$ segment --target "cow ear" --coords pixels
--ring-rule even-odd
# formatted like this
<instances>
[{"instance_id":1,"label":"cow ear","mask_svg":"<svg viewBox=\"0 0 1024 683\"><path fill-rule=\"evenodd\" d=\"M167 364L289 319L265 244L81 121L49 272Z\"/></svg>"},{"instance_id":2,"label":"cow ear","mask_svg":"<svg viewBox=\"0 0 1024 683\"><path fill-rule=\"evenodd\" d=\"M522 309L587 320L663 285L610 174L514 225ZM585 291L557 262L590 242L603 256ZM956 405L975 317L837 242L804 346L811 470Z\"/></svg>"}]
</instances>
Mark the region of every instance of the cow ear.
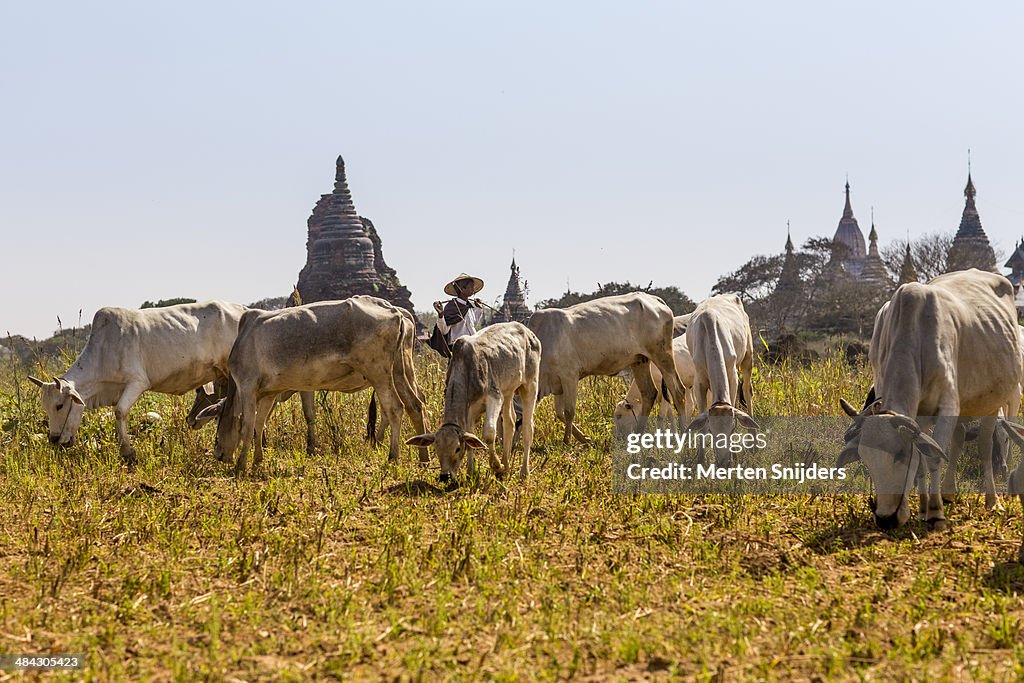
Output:
<instances>
[{"instance_id":1,"label":"cow ear","mask_svg":"<svg viewBox=\"0 0 1024 683\"><path fill-rule=\"evenodd\" d=\"M840 454L837 460L836 465L837 468L842 468L855 462L860 461L859 452L859 448L857 443L848 443Z\"/></svg>"},{"instance_id":2,"label":"cow ear","mask_svg":"<svg viewBox=\"0 0 1024 683\"><path fill-rule=\"evenodd\" d=\"M78 392L74 389L70 389L68 394L73 403L76 403L80 405L85 405L84 401Z\"/></svg>"},{"instance_id":3,"label":"cow ear","mask_svg":"<svg viewBox=\"0 0 1024 683\"><path fill-rule=\"evenodd\" d=\"M198 424L202 421L206 421L220 416L227 400L223 399L205 408L196 415L196 423Z\"/></svg>"},{"instance_id":4,"label":"cow ear","mask_svg":"<svg viewBox=\"0 0 1024 683\"><path fill-rule=\"evenodd\" d=\"M200 391L208 397L215 396L215 386L213 382L208 382L200 387L200 389L196 392Z\"/></svg>"},{"instance_id":5,"label":"cow ear","mask_svg":"<svg viewBox=\"0 0 1024 683\"><path fill-rule=\"evenodd\" d=\"M688 431L693 432L699 432L706 426L709 416L706 411L697 416L690 424Z\"/></svg>"},{"instance_id":6,"label":"cow ear","mask_svg":"<svg viewBox=\"0 0 1024 683\"><path fill-rule=\"evenodd\" d=\"M848 416L853 417L858 417L859 413L851 404L844 399L840 397L839 402L842 409Z\"/></svg>"},{"instance_id":7,"label":"cow ear","mask_svg":"<svg viewBox=\"0 0 1024 683\"><path fill-rule=\"evenodd\" d=\"M756 421L748 414L743 411L738 409L734 409L733 412L735 418L740 425L749 430L754 431L760 431L760 427Z\"/></svg>"},{"instance_id":8,"label":"cow ear","mask_svg":"<svg viewBox=\"0 0 1024 683\"><path fill-rule=\"evenodd\" d=\"M33 376L28 376L28 380L37 386L41 388L48 383Z\"/></svg>"},{"instance_id":9,"label":"cow ear","mask_svg":"<svg viewBox=\"0 0 1024 683\"><path fill-rule=\"evenodd\" d=\"M922 432L915 437L914 444L918 449L926 458L942 462L948 460L941 446L931 437Z\"/></svg>"},{"instance_id":10,"label":"cow ear","mask_svg":"<svg viewBox=\"0 0 1024 683\"><path fill-rule=\"evenodd\" d=\"M411 437L404 443L409 446L427 447L432 445L435 441L436 437L436 433L426 433Z\"/></svg>"},{"instance_id":11,"label":"cow ear","mask_svg":"<svg viewBox=\"0 0 1024 683\"><path fill-rule=\"evenodd\" d=\"M463 436L465 442L468 448L475 449L481 449L486 448L486 444L478 437L474 434L466 431Z\"/></svg>"}]
</instances>

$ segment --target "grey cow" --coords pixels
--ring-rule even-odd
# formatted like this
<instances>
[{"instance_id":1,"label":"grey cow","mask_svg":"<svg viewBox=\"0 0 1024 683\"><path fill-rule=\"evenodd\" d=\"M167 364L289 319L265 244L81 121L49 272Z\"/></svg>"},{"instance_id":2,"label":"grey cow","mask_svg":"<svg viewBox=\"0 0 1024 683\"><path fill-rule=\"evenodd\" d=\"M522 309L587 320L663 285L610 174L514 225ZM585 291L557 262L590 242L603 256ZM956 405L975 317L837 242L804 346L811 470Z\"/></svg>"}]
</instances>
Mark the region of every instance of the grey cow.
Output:
<instances>
[{"instance_id":1,"label":"grey cow","mask_svg":"<svg viewBox=\"0 0 1024 683\"><path fill-rule=\"evenodd\" d=\"M403 351L412 332L402 311L385 300L369 296L357 296L341 301L326 301L270 312L250 310L242 316L229 361L230 380L227 397L200 413L199 418L219 417L215 454L221 461L230 461L238 448L235 474L240 477L246 470L249 444L254 441L254 467L262 463L262 436L266 421L278 395L288 391L334 390L352 392L372 386L391 432L389 460L397 460L400 446L400 430L403 407L411 411L414 427L420 432L426 431L423 403L410 368L406 369Z\"/></svg>"},{"instance_id":2,"label":"grey cow","mask_svg":"<svg viewBox=\"0 0 1024 683\"><path fill-rule=\"evenodd\" d=\"M204 419L199 417L204 410L226 397L228 389L228 381L210 382L196 389L194 401L186 418L186 424L192 429L199 429L216 416L208 414ZM413 368L413 350L415 339L415 320L411 312L403 308L398 308L405 318L402 352L402 370L422 404L425 399L416 384ZM306 451L310 454L315 453L318 447L315 425L316 408L313 392L303 392L287 391L277 396L276 403L282 403L296 393L300 394L302 410L306 424ZM382 439L386 423L382 421L376 426L376 406L374 397L371 401L367 427L367 436L374 441ZM405 404L405 408L410 420L415 420L414 405ZM425 449L421 449L420 457L423 462L427 461L428 457ZM368 383L351 391L355 391L371 387Z\"/></svg>"},{"instance_id":3,"label":"grey cow","mask_svg":"<svg viewBox=\"0 0 1024 683\"><path fill-rule=\"evenodd\" d=\"M520 475L524 480L528 475L535 403L537 399L542 347L536 335L519 322L493 324L476 334L460 337L454 344L446 378L444 423L437 432L420 434L406 441L407 445L424 446L433 445L441 464L440 481L447 482L456 474L465 456L471 474L474 468L472 450L487 447L492 470L500 477L508 471L513 440L514 422L513 398L518 393L522 406L522 436L524 452ZM495 445L498 416L502 418L503 449L502 462L498 463ZM468 431L475 423L484 414L483 439Z\"/></svg>"}]
</instances>

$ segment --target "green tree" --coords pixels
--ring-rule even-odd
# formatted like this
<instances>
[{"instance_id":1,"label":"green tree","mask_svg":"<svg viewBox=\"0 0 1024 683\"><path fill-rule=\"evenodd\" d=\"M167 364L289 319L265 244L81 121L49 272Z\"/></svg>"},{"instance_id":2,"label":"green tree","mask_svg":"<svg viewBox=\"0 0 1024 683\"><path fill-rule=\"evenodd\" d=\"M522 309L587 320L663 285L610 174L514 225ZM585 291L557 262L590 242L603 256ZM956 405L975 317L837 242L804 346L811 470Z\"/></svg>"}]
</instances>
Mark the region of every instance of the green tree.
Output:
<instances>
[{"instance_id":1,"label":"green tree","mask_svg":"<svg viewBox=\"0 0 1024 683\"><path fill-rule=\"evenodd\" d=\"M672 310L674 315L682 315L693 311L697 304L676 286L654 287L652 282L644 288L626 281L621 283L616 282L598 283L596 291L589 293L568 291L560 297L544 300L538 303L537 308L563 308L583 302L602 297L617 295L638 291L645 292L660 297Z\"/></svg>"}]
</instances>

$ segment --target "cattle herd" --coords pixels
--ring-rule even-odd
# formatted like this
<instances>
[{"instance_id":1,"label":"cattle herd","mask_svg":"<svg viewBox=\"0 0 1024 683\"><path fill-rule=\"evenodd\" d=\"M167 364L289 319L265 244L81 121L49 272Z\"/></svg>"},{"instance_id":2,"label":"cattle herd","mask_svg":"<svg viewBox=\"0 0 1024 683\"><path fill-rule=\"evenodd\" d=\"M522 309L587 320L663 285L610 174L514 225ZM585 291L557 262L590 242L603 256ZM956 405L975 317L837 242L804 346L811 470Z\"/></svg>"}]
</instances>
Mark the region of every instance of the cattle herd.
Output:
<instances>
[{"instance_id":1,"label":"cattle herd","mask_svg":"<svg viewBox=\"0 0 1024 683\"><path fill-rule=\"evenodd\" d=\"M376 442L390 427L389 460L399 458L402 415L408 415L417 434L407 441L427 463L432 445L440 463L442 480L454 483L464 462L473 471L473 450L486 448L494 475L508 474L515 432L523 440L522 479L528 477L535 403L551 394L565 440L590 441L575 423L577 387L581 378L632 371L633 384L614 412L614 431L620 436L639 428L661 398L663 415L673 406L680 429L730 433L738 427L756 431L751 381L754 353L749 320L737 295L718 295L701 302L693 313L675 317L662 299L640 291L534 313L527 325L501 322L455 342L446 377L443 424L431 433L413 365L414 323L411 313L370 295L298 306L271 312L215 301L142 310L105 308L96 313L87 345L70 368L50 382L30 377L39 386L52 444L71 445L87 409L114 405L121 456L130 467L137 461L127 427L128 412L145 391L173 394L196 393L187 421L192 428L217 419L216 457L235 464L235 476L245 476L250 444L255 468L261 464L264 426L276 403L299 391L302 395L309 450L316 448L312 391L373 391L367 423L367 435ZM839 467L861 460L877 491L872 507L879 527L893 529L911 519L910 496L917 486L922 517L933 529L945 528L943 498L955 491L956 462L966 437L977 434L988 506L995 506L994 468L1002 464L995 444L1010 439L1024 446L1024 428L1014 422L1021 403L1024 362L1012 284L1001 275L969 269L901 286L877 314L869 354L874 385L860 410L843 400L842 407L853 418L838 460ZM1009 476L1009 492L1024 495L1024 468ZM727 450L715 455L719 462L733 457ZM502 459L495 450L501 426ZM483 415L481 437L473 432ZM516 396L522 422L516 426ZM378 404L384 420L375 424Z\"/></svg>"}]
</instances>

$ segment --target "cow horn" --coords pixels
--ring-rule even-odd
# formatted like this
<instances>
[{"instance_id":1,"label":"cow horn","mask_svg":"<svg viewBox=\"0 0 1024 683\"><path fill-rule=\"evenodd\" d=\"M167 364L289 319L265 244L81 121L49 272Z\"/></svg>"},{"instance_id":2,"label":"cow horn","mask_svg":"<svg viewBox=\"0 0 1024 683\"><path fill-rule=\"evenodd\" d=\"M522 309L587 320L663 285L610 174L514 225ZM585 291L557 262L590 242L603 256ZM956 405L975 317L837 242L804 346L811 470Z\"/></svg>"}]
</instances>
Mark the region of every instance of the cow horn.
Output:
<instances>
[{"instance_id":1,"label":"cow horn","mask_svg":"<svg viewBox=\"0 0 1024 683\"><path fill-rule=\"evenodd\" d=\"M839 402L842 409L847 415L854 418L859 417L859 412L847 401L843 398L839 398Z\"/></svg>"}]
</instances>

